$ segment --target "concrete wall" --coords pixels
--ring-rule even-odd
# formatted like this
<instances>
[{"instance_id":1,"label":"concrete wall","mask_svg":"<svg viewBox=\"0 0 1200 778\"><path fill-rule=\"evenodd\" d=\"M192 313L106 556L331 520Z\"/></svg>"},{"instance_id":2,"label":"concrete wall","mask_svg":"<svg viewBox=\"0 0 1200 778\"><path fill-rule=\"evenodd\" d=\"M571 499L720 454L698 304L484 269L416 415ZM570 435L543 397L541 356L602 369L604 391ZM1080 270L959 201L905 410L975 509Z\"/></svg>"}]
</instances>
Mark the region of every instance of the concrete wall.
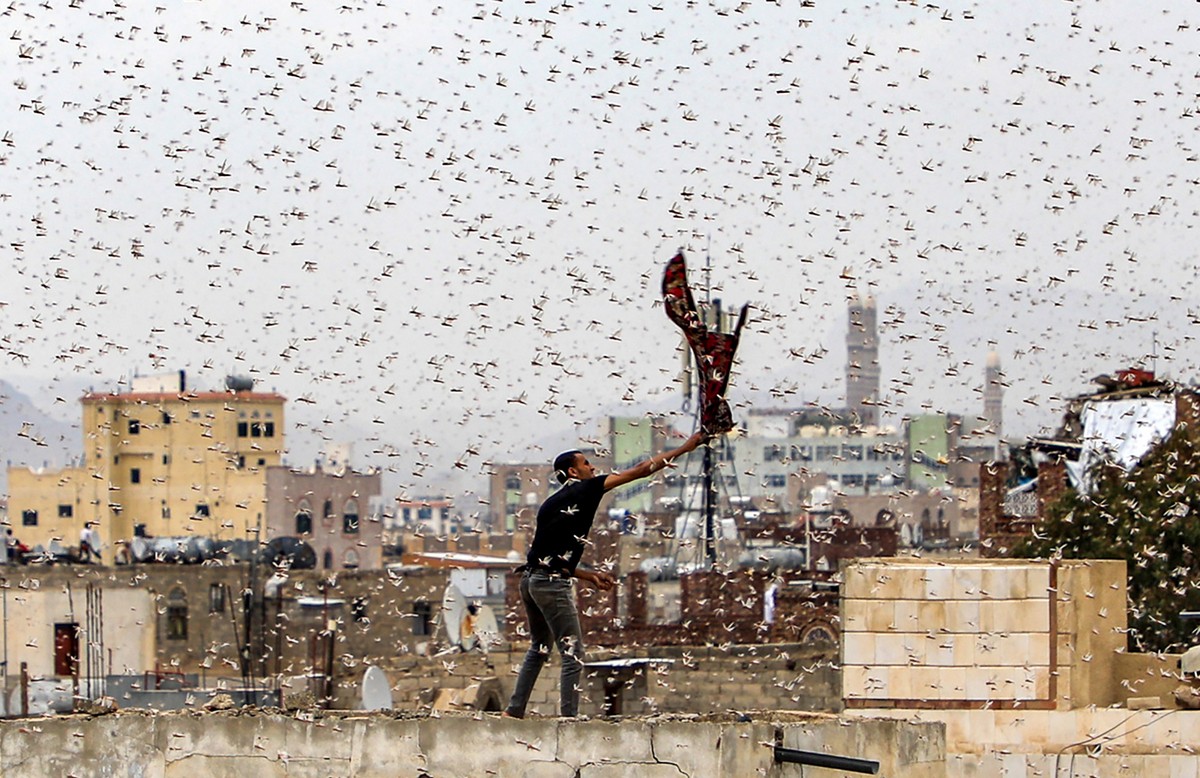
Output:
<instances>
[{"instance_id":1,"label":"concrete wall","mask_svg":"<svg viewBox=\"0 0 1200 778\"><path fill-rule=\"evenodd\" d=\"M588 670L581 699L581 713L598 716L605 708L605 683L625 682L620 694L621 712L627 716L660 713L708 713L734 710L833 711L840 709L840 687L832 650L789 644L713 647L645 647L615 652L589 649L588 663L616 657L638 657L655 660L626 678L608 670ZM525 651L519 649L505 652L456 654L431 658L411 656L394 659L382 665L392 686L395 707L405 710L427 710L436 689L462 689L485 677L498 677L506 703ZM560 664L556 654L544 667L530 697L529 711L535 715L555 715L558 709ZM337 700L338 707L356 706L361 669L352 681L342 682Z\"/></svg>"},{"instance_id":2,"label":"concrete wall","mask_svg":"<svg viewBox=\"0 0 1200 778\"><path fill-rule=\"evenodd\" d=\"M243 636L241 592L250 576L248 564L210 565L146 564L104 568L96 566L16 567L9 596L10 618L14 618L25 592L56 592L72 586L76 614L83 614L83 593L89 582L105 588L105 599L105 647L114 651L113 671L138 673L156 669L199 674L214 683L218 677L240 678L237 650ZM328 588L331 607L303 607L301 597L319 603L323 597L320 586L330 574L319 570L291 570L280 598L270 597L253 611L251 638L264 661L254 669L255 675L279 672L288 676L310 670L312 641L326 627L326 617L336 622L336 668L341 673L362 663L375 664L425 648L435 639L446 645L445 630L431 623L435 635L421 634L413 614L416 602L428 602L437 615L449 573L444 570L418 570L392 576L383 570L340 571ZM28 648L38 657L29 670L36 675L53 674L53 620L47 637ZM64 597L54 612L30 617L36 620L59 619L71 610ZM171 608L184 608L187 629L170 629ZM16 651L27 639L10 625L9 651ZM365 605L365 615L356 620L353 605L357 600ZM129 659L126 645L141 652ZM270 572L259 569L260 582Z\"/></svg>"},{"instance_id":3,"label":"concrete wall","mask_svg":"<svg viewBox=\"0 0 1200 778\"><path fill-rule=\"evenodd\" d=\"M153 596L150 591L113 584L100 585L100 601L103 611L102 629L96 630L101 634L88 634L86 582L69 581L57 586L41 586L37 579L24 577L11 582L11 587L4 592L7 614L7 646L0 646L0 655L9 660L9 675L16 676L22 663L27 663L30 676L53 676L55 671L55 624L75 624L77 629L79 668L84 671L83 655L88 644L102 648L109 673L140 673L153 667L155 654L154 624L157 618Z\"/></svg>"},{"instance_id":4,"label":"concrete wall","mask_svg":"<svg viewBox=\"0 0 1200 778\"><path fill-rule=\"evenodd\" d=\"M49 775L116 775L149 778L312 776L401 777L493 776L497 778L681 778L743 778L747 776L804 776L813 768L775 764L773 745L880 760L881 774L894 778L945 778L944 728L937 724L913 724L899 720L863 720L848 725L829 715L738 723L728 720L671 719L602 721L535 719L519 721L487 716L446 715L439 718L400 719L378 714L321 717L309 720L260 713L172 714L119 713L95 718L78 717L0 722L0 759L6 778L38 778ZM820 770L827 778L847 778L840 771Z\"/></svg>"}]
</instances>

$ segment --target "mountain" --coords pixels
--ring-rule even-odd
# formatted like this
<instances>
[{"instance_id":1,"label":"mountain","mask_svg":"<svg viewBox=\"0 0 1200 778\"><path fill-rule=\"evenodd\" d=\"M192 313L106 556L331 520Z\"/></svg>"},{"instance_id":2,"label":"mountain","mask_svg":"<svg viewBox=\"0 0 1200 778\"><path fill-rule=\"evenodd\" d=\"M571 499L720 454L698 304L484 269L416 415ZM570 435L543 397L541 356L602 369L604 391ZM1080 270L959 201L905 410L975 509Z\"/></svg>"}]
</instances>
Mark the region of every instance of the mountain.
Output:
<instances>
[{"instance_id":1,"label":"mountain","mask_svg":"<svg viewBox=\"0 0 1200 778\"><path fill-rule=\"evenodd\" d=\"M0 473L0 492L7 493L7 466L62 467L79 457L81 444L78 423L65 420L73 412L78 419L78 398L74 395L61 401L50 397L48 403L39 403L10 383L0 379L0 459L6 466ZM42 407L65 403L61 417L56 417Z\"/></svg>"}]
</instances>

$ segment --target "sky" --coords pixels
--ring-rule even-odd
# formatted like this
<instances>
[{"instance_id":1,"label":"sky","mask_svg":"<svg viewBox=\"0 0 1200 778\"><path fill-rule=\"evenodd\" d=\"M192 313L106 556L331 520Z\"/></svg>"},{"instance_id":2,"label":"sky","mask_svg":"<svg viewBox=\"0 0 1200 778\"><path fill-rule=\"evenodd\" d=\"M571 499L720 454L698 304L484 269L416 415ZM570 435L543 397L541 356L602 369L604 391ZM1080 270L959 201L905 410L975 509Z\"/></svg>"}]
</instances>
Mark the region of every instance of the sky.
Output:
<instances>
[{"instance_id":1,"label":"sky","mask_svg":"<svg viewBox=\"0 0 1200 778\"><path fill-rule=\"evenodd\" d=\"M1196 371L1195 241L1200 10L1190 3L1064 2L953 3L708 2L242 3L52 1L11 3L0 16L4 79L0 82L0 374L50 414L77 419L79 392L126 388L131 376L185 369L194 388L220 388L226 374L245 374L289 398L289 461L306 463L328 442L353 441L356 462L385 467L389 487L409 496L484 490L487 461L549 460L560 448L597 441L603 416L667 412L686 430L679 386L679 336L661 310L661 268L683 248L699 295L752 306L730 393L736 416L752 409L842 402L847 299L871 294L879 307L885 418L932 411L980 414L985 357L995 350L1006 373L1005 434L1030 435L1056 425L1064 398L1087 390L1092 376L1136 364L1190 384Z\"/></svg>"}]
</instances>

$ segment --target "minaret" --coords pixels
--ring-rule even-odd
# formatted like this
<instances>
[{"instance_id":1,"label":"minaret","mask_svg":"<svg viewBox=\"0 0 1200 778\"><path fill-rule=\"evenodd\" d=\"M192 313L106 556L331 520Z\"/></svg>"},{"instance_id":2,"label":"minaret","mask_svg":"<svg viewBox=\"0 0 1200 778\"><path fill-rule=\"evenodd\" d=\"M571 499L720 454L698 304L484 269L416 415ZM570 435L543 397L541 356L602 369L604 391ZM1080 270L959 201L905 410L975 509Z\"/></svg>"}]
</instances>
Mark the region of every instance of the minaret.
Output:
<instances>
[{"instance_id":1,"label":"minaret","mask_svg":"<svg viewBox=\"0 0 1200 778\"><path fill-rule=\"evenodd\" d=\"M871 296L864 299L857 297L850 303L848 313L846 381L846 401L847 409L858 416L863 426L878 425L879 417L877 402L880 396L880 370L878 358L878 340L875 299Z\"/></svg>"},{"instance_id":2,"label":"minaret","mask_svg":"<svg viewBox=\"0 0 1200 778\"><path fill-rule=\"evenodd\" d=\"M985 385L983 390L984 406L983 416L993 428L995 433L999 438L1002 434L1003 410L1003 375L1000 365L1000 356L993 350L987 355L985 374Z\"/></svg>"}]
</instances>

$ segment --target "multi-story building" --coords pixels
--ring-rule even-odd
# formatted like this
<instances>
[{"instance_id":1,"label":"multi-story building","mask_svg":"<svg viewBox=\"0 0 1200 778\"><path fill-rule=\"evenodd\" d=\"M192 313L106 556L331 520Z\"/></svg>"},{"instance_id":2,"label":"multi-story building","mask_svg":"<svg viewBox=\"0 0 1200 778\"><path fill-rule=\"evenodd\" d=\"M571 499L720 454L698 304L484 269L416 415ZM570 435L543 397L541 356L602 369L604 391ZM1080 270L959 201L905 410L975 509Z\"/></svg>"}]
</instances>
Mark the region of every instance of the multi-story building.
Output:
<instances>
[{"instance_id":1,"label":"multi-story building","mask_svg":"<svg viewBox=\"0 0 1200 778\"><path fill-rule=\"evenodd\" d=\"M489 502L490 527L493 532L510 532L532 529L538 507L559 485L553 474L551 461L534 463L490 463ZM583 449L584 453L599 472L612 471L612 458L590 449Z\"/></svg>"},{"instance_id":2,"label":"multi-story building","mask_svg":"<svg viewBox=\"0 0 1200 778\"><path fill-rule=\"evenodd\" d=\"M265 529L266 468L280 465L284 448L284 396L253 391L250 381L230 381L226 391L200 391L188 389L182 372L134 379L129 393L88 393L82 399L83 456L80 465L54 470L9 467L9 510L15 534L26 544L75 546L88 522L99 536L103 561L112 562L119 543L141 534L156 536L198 535L221 539L257 539Z\"/></svg>"},{"instance_id":3,"label":"multi-story building","mask_svg":"<svg viewBox=\"0 0 1200 778\"><path fill-rule=\"evenodd\" d=\"M446 536L461 529L453 500L449 497L420 497L415 499L399 501L396 505L394 512L385 526L385 531L397 539L405 532L420 531L432 533L437 536Z\"/></svg>"},{"instance_id":4,"label":"multi-story building","mask_svg":"<svg viewBox=\"0 0 1200 778\"><path fill-rule=\"evenodd\" d=\"M382 567L383 525L379 512L381 476L377 470L358 472L344 468L331 472L315 465L311 469L300 470L287 467L270 467L266 469L267 521L267 538L286 536L299 538L312 546L316 554L318 568L339 570L356 569L372 570Z\"/></svg>"},{"instance_id":5,"label":"multi-story building","mask_svg":"<svg viewBox=\"0 0 1200 778\"><path fill-rule=\"evenodd\" d=\"M733 441L733 460L742 493L763 507L788 512L802 510L811 485L833 483L840 494L867 494L903 486L906 480L904 433L888 429L858 427L851 413L809 408L799 409L751 409L746 416L746 433Z\"/></svg>"},{"instance_id":6,"label":"multi-story building","mask_svg":"<svg viewBox=\"0 0 1200 778\"><path fill-rule=\"evenodd\" d=\"M913 487L924 490L945 490L957 488L978 488L980 464L998 458L999 438L986 420L967 418L957 414L938 413L913 416L908 421L908 481Z\"/></svg>"}]
</instances>

